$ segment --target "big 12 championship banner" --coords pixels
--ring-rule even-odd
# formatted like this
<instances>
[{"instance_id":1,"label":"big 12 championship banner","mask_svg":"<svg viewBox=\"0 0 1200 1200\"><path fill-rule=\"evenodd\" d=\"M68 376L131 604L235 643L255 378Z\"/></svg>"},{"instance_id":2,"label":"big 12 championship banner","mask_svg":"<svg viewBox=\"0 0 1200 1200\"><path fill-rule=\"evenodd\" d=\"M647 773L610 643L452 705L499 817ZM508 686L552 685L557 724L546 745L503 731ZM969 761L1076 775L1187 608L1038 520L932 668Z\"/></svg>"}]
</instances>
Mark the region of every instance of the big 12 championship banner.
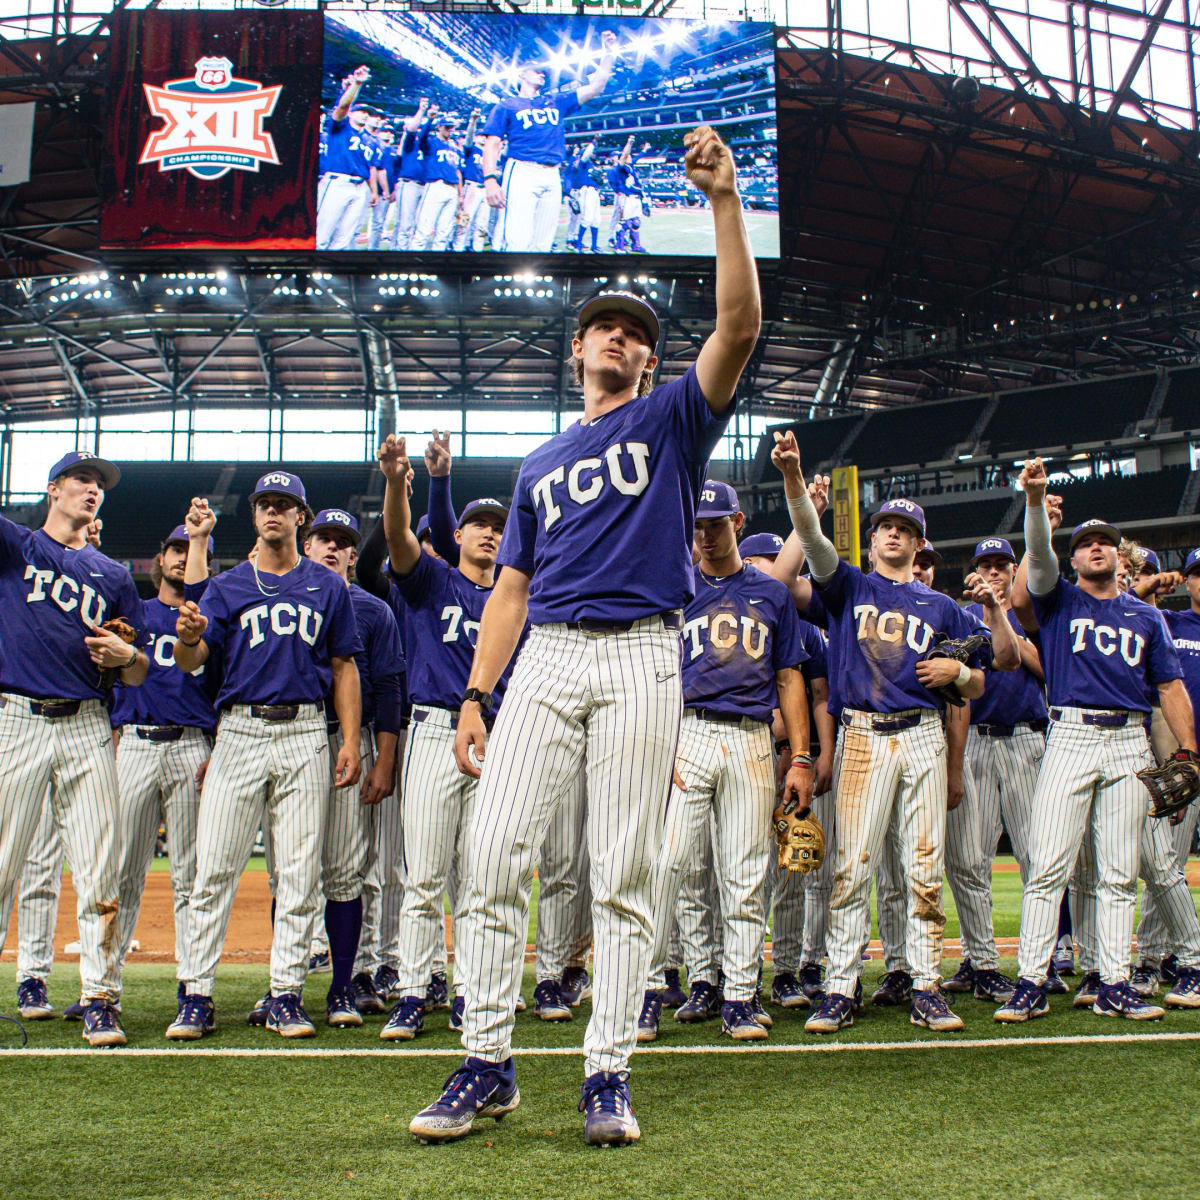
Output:
<instances>
[{"instance_id":1,"label":"big 12 championship banner","mask_svg":"<svg viewBox=\"0 0 1200 1200\"><path fill-rule=\"evenodd\" d=\"M107 139L102 192L101 241L106 248L192 247L197 248L310 249L314 248L315 198L324 24L320 12L126 12L113 22Z\"/></svg>"}]
</instances>

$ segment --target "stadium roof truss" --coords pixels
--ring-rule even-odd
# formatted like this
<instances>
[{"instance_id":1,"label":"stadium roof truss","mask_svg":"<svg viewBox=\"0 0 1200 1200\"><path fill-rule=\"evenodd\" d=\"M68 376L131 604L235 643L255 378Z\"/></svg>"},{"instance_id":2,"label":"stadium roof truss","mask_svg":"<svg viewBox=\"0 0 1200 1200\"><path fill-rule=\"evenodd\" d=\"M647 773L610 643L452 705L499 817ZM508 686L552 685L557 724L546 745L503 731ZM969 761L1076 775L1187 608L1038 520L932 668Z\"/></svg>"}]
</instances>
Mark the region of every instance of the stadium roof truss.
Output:
<instances>
[{"instance_id":1,"label":"stadium roof truss","mask_svg":"<svg viewBox=\"0 0 1200 1200\"><path fill-rule=\"evenodd\" d=\"M778 23L780 185L791 202L783 214L783 260L770 268L765 333L743 383L749 406L780 419L1196 361L1200 351L1200 145L1195 57L1200 26L1200 0L993 0L747 0L706 6L710 15ZM545 264L444 262L422 264L423 277L308 257L274 261L231 255L181 264L122 259L98 250L100 136L107 65L106 23L132 0L29 0L0 16L0 101L38 99L33 179L0 197L0 405L4 420L176 404L371 405L386 425L388 404L570 407L564 362L578 300L623 269L653 280L668 328L667 358L691 359L712 318L711 265L654 260L557 270ZM645 15L705 16L704 0L654 0ZM525 5L496 2L468 6L512 13Z\"/></svg>"}]
</instances>

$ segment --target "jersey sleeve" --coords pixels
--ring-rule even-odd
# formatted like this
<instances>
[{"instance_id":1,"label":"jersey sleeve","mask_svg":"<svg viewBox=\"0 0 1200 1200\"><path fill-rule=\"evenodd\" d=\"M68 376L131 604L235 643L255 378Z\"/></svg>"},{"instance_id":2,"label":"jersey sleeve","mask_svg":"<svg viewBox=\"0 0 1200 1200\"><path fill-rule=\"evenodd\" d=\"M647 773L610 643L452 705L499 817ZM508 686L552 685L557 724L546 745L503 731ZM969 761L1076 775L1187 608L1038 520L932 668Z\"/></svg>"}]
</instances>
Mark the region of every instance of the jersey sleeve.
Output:
<instances>
[{"instance_id":1,"label":"jersey sleeve","mask_svg":"<svg viewBox=\"0 0 1200 1200\"><path fill-rule=\"evenodd\" d=\"M1148 649L1148 673L1150 681L1156 685L1183 677L1182 664L1163 615L1156 611L1157 620L1153 622Z\"/></svg>"},{"instance_id":2,"label":"jersey sleeve","mask_svg":"<svg viewBox=\"0 0 1200 1200\"><path fill-rule=\"evenodd\" d=\"M0 515L0 563L5 564L21 556L23 546L22 527L8 518Z\"/></svg>"},{"instance_id":3,"label":"jersey sleeve","mask_svg":"<svg viewBox=\"0 0 1200 1200\"><path fill-rule=\"evenodd\" d=\"M122 570L122 577L119 594L118 615L122 616L136 629L135 646L143 648L151 643L152 637L145 625L145 609L131 574L126 570Z\"/></svg>"},{"instance_id":4,"label":"jersey sleeve","mask_svg":"<svg viewBox=\"0 0 1200 1200\"><path fill-rule=\"evenodd\" d=\"M802 618L821 629L828 630L828 612L814 582L810 578L810 600Z\"/></svg>"},{"instance_id":5,"label":"jersey sleeve","mask_svg":"<svg viewBox=\"0 0 1200 1200\"><path fill-rule=\"evenodd\" d=\"M339 581L335 581L335 585L331 590L331 602L326 614L327 642L327 652L330 657L348 657L362 651L362 646L359 636L349 589L342 585Z\"/></svg>"},{"instance_id":6,"label":"jersey sleeve","mask_svg":"<svg viewBox=\"0 0 1200 1200\"><path fill-rule=\"evenodd\" d=\"M519 475L497 558L497 563L527 572L533 571L538 517L531 498L526 472L523 467Z\"/></svg>"},{"instance_id":7,"label":"jersey sleeve","mask_svg":"<svg viewBox=\"0 0 1200 1200\"><path fill-rule=\"evenodd\" d=\"M950 611L947 632L954 638L962 638L980 634L987 638L987 642L975 650L968 659L968 665L986 670L992 666L993 650L991 632L979 616L966 610L953 601L949 599Z\"/></svg>"},{"instance_id":8,"label":"jersey sleeve","mask_svg":"<svg viewBox=\"0 0 1200 1200\"><path fill-rule=\"evenodd\" d=\"M571 90L558 93L555 101L555 105L559 111L561 118L565 119L581 109L581 104L577 91Z\"/></svg>"},{"instance_id":9,"label":"jersey sleeve","mask_svg":"<svg viewBox=\"0 0 1200 1200\"><path fill-rule=\"evenodd\" d=\"M493 107L482 130L484 136L506 137L509 129L511 113L511 107L503 102L499 102Z\"/></svg>"},{"instance_id":10,"label":"jersey sleeve","mask_svg":"<svg viewBox=\"0 0 1200 1200\"><path fill-rule=\"evenodd\" d=\"M1028 594L1036 617L1039 623L1048 618L1060 607L1067 589L1070 585L1060 575L1051 591L1043 596L1039 596L1030 591Z\"/></svg>"},{"instance_id":11,"label":"jersey sleeve","mask_svg":"<svg viewBox=\"0 0 1200 1200\"><path fill-rule=\"evenodd\" d=\"M389 562L388 569L389 576L406 603L415 607L425 600L433 588L437 572L437 560L422 551L411 572L403 576L396 573ZM448 566L442 563L443 569L448 570Z\"/></svg>"},{"instance_id":12,"label":"jersey sleeve","mask_svg":"<svg viewBox=\"0 0 1200 1200\"><path fill-rule=\"evenodd\" d=\"M776 671L799 667L807 661L809 656L803 641L800 622L789 592L781 603L773 641L772 667Z\"/></svg>"},{"instance_id":13,"label":"jersey sleeve","mask_svg":"<svg viewBox=\"0 0 1200 1200\"><path fill-rule=\"evenodd\" d=\"M694 465L701 466L709 460L734 410L734 402L718 417L710 409L697 378L693 363L680 378L663 385L661 401L669 412Z\"/></svg>"},{"instance_id":14,"label":"jersey sleeve","mask_svg":"<svg viewBox=\"0 0 1200 1200\"><path fill-rule=\"evenodd\" d=\"M825 639L815 625L807 621L800 620L801 635L808 657L801 667L804 678L809 681L819 678L828 678L828 665Z\"/></svg>"},{"instance_id":15,"label":"jersey sleeve","mask_svg":"<svg viewBox=\"0 0 1200 1200\"><path fill-rule=\"evenodd\" d=\"M458 543L454 540L453 533L458 521L453 508L450 480L450 476L436 477L431 476L429 482L428 510L430 539L434 550L454 567L459 563L460 551Z\"/></svg>"},{"instance_id":16,"label":"jersey sleeve","mask_svg":"<svg viewBox=\"0 0 1200 1200\"><path fill-rule=\"evenodd\" d=\"M405 662L397 623L390 609L380 611L372 639L372 644L368 649L374 672L376 713L375 726L377 733L399 734L403 714Z\"/></svg>"},{"instance_id":17,"label":"jersey sleeve","mask_svg":"<svg viewBox=\"0 0 1200 1200\"><path fill-rule=\"evenodd\" d=\"M209 580L198 602L201 614L207 618L208 622L203 638L211 646L224 646L229 634L231 611L224 595L224 590L217 580Z\"/></svg>"},{"instance_id":18,"label":"jersey sleeve","mask_svg":"<svg viewBox=\"0 0 1200 1200\"><path fill-rule=\"evenodd\" d=\"M845 607L850 590L852 574L856 569L844 560L840 560L832 577L822 584L813 579L814 599L819 595L822 606L827 614L840 614ZM812 610L810 605L810 615Z\"/></svg>"}]
</instances>

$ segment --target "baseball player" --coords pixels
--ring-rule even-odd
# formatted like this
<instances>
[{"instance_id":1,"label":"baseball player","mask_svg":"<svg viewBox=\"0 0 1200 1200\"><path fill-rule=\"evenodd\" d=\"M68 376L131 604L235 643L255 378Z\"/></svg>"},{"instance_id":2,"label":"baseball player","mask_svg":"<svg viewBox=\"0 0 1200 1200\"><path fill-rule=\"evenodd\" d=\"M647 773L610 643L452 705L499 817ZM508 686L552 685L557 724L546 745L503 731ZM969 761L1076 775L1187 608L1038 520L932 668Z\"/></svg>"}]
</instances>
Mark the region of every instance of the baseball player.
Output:
<instances>
[{"instance_id":1,"label":"baseball player","mask_svg":"<svg viewBox=\"0 0 1200 1200\"><path fill-rule=\"evenodd\" d=\"M368 250L379 250L388 217L393 205L400 164L399 150L395 143L395 130L390 126L382 126L374 136L376 145L371 165L372 176L377 202L371 206L368 233Z\"/></svg>"},{"instance_id":2,"label":"baseball player","mask_svg":"<svg viewBox=\"0 0 1200 1200\"><path fill-rule=\"evenodd\" d=\"M702 828L713 822L712 853L723 924L724 997L721 1028L735 1040L762 1040L768 1033L753 1011L766 923L766 887L771 841L771 814L775 804L775 766L771 734L772 713L778 707L791 751L782 794L808 810L813 788L813 761L809 749L808 711L799 666L807 658L790 593L779 581L741 562L736 540L745 519L733 487L710 479L704 483L696 512L694 597L685 610L683 672L684 712L663 841L655 867L655 922L648 983L638 1024L638 1042L655 1041L662 1005L660 991L682 874L695 854Z\"/></svg>"},{"instance_id":3,"label":"baseball player","mask_svg":"<svg viewBox=\"0 0 1200 1200\"><path fill-rule=\"evenodd\" d=\"M653 862L658 848L680 720L681 612L693 593L690 540L705 464L727 424L738 378L758 336L761 313L755 268L743 221L731 152L709 126L686 134L688 176L711 198L717 246L716 327L683 377L653 389L660 322L648 303L627 293L601 293L582 305L572 350L584 395L584 417L524 459L499 559L503 567L486 608L456 734L455 755L466 773L483 772L470 847L464 953L467 983L463 1040L468 1055L436 1102L415 1116L409 1129L422 1141L462 1138L478 1116L501 1117L520 1103L511 1056L512 1007L519 988L535 857L552 814L579 774L586 773L595 948L593 1009L585 1040L585 1140L592 1144L625 1145L641 1136L629 1099L628 1066L648 963ZM528 614L531 629L485 755L484 712L491 689L516 648Z\"/></svg>"},{"instance_id":4,"label":"baseball player","mask_svg":"<svg viewBox=\"0 0 1200 1200\"><path fill-rule=\"evenodd\" d=\"M1177 655L1159 613L1120 594L1115 576L1120 531L1100 520L1085 521L1070 535L1069 552L1078 583L1063 581L1051 544L1051 527L1045 502L1046 472L1040 459L1028 460L1020 478L1026 494L1024 559L1012 593L1012 605L1026 629L1038 628L1048 691L1050 730L1032 802L1029 838L1030 876L1023 891L1017 991L994 1015L999 1022L1022 1022L1050 1011L1043 987L1054 945L1061 892L1085 844L1097 875L1097 966L1100 977L1093 1012L1142 1020L1161 1019L1164 1010L1141 999L1130 986L1128 955L1148 802L1135 771L1153 763L1144 726L1150 710L1147 687L1156 687L1166 720L1181 746L1195 750L1193 714Z\"/></svg>"},{"instance_id":5,"label":"baseball player","mask_svg":"<svg viewBox=\"0 0 1200 1200\"><path fill-rule=\"evenodd\" d=\"M178 669L173 654L179 609L185 598L185 576L189 547L189 527L180 524L171 531L155 560L151 578L158 578L158 595L142 601L137 625L149 634L149 670L142 687L116 689L111 712L112 727L118 731L117 764L122 850L119 890L118 941L122 969L132 942L160 823L166 828L173 898L177 957L190 940L188 901L195 881L197 827L202 769L208 760L217 718L202 665L194 675ZM213 551L210 536L205 548L205 569Z\"/></svg>"},{"instance_id":6,"label":"baseball player","mask_svg":"<svg viewBox=\"0 0 1200 1200\"><path fill-rule=\"evenodd\" d=\"M615 249L620 252L648 253L640 240L640 230L643 217L649 215L649 209L645 201L643 189L634 164L650 149L650 143L646 142L640 154L634 155L630 150L619 160L617 169L622 175L621 188L623 199L621 222L616 232Z\"/></svg>"},{"instance_id":7,"label":"baseball player","mask_svg":"<svg viewBox=\"0 0 1200 1200\"><path fill-rule=\"evenodd\" d=\"M54 940L65 854L62 841L56 831L53 810L47 799L42 808L42 817L32 840L29 854L20 881L17 903L18 942L16 971L18 1016L24 1020L50 1019L56 1011L48 996L47 983L53 966ZM68 1007L72 1019L81 1019L87 1005L77 1003Z\"/></svg>"},{"instance_id":8,"label":"baseball player","mask_svg":"<svg viewBox=\"0 0 1200 1200\"><path fill-rule=\"evenodd\" d=\"M483 609L494 582L496 556L508 509L491 499L475 500L462 511L456 538L460 554L456 569L438 557L423 553L412 529L407 484L410 469L405 439L390 437L380 449L380 465L387 480L383 517L388 543L391 578L408 606L406 633L411 645L409 687L412 710L401 809L406 877L400 920L397 990L400 994L379 1037L385 1040L412 1040L423 1030L427 983L444 930L443 899L451 869L456 866L460 882L454 912L456 950L455 999L450 1013L453 1027L462 1021L464 983L462 967L465 850L476 791L475 782L458 772L453 755L454 732L459 721L453 705L465 686ZM498 703L506 680L500 679L490 698Z\"/></svg>"},{"instance_id":9,"label":"baseball player","mask_svg":"<svg viewBox=\"0 0 1200 1200\"><path fill-rule=\"evenodd\" d=\"M361 88L370 77L369 68L361 66L343 80L343 90L322 131L319 171L316 248L320 250L341 250L354 248L354 239L363 223L368 207L377 203L376 183L372 166L375 150L374 142L366 129L368 113L366 107L354 104Z\"/></svg>"},{"instance_id":10,"label":"baseball player","mask_svg":"<svg viewBox=\"0 0 1200 1200\"><path fill-rule=\"evenodd\" d=\"M419 147L419 135L429 109L428 97L421 97L416 111L404 120L398 148L397 180L394 191L397 208L397 215L392 234L393 249L408 250L416 230L418 216L426 185L425 166Z\"/></svg>"},{"instance_id":11,"label":"baseball player","mask_svg":"<svg viewBox=\"0 0 1200 1200\"><path fill-rule=\"evenodd\" d=\"M175 661L185 671L196 671L219 646L223 656L223 676L216 706L222 715L207 775L198 825L196 879L188 905L189 938L180 957L178 976L186 989L180 1012L165 1034L171 1040L196 1040L215 1029L213 987L238 882L249 858L260 823L273 845L277 880L271 956L271 999L265 1027L289 1038L314 1036L315 1028L300 1004L322 871L322 849L329 812L330 773L335 784L350 789L361 777L361 691L355 657L362 649L349 592L341 578L302 554L297 541L312 518L302 480L292 472L273 470L261 477L249 498L258 537L257 554L208 582L199 604L189 599L179 608ZM330 694L344 741L332 767L324 713Z\"/></svg>"},{"instance_id":12,"label":"baseball player","mask_svg":"<svg viewBox=\"0 0 1200 1200\"><path fill-rule=\"evenodd\" d=\"M605 173L605 179L613 193L613 207L608 234L608 244L610 249L617 250L617 235L622 226L626 194L625 189L627 176L624 167L630 161L634 136L630 133L622 150L612 152Z\"/></svg>"},{"instance_id":13,"label":"baseball player","mask_svg":"<svg viewBox=\"0 0 1200 1200\"><path fill-rule=\"evenodd\" d=\"M490 210L486 203L486 192L483 175L483 148L485 140L476 130L479 113L477 109L472 112L467 134L464 138L462 152L463 197L453 247L456 252L466 250L468 246L475 252L482 251L487 231L487 218Z\"/></svg>"},{"instance_id":14,"label":"baseball player","mask_svg":"<svg viewBox=\"0 0 1200 1200\"><path fill-rule=\"evenodd\" d=\"M51 468L47 485L48 512L41 530L28 530L0 516L0 610L5 616L5 652L0 658L0 740L5 766L0 783L0 947L4 940L16 890L47 803L65 850L77 895L84 1039L92 1046L125 1045L127 1038L119 1020L120 976L116 928L121 853L116 765L101 669L118 671L120 683L138 686L148 671L144 632L132 646L102 624L119 616L131 624L140 617L141 602L128 570L87 543L87 527L95 521L107 489L116 485L121 475L115 464L85 452L70 452Z\"/></svg>"},{"instance_id":15,"label":"baseball player","mask_svg":"<svg viewBox=\"0 0 1200 1200\"><path fill-rule=\"evenodd\" d=\"M792 520L828 618L831 645L837 643L843 748L836 792L837 865L828 923L828 971L825 997L805 1025L810 1032L832 1032L851 1024L860 987L861 956L867 940L868 889L887 831L894 827L909 892L907 955L913 974L911 1022L940 1032L963 1028L939 991L942 936L945 920L940 897L948 787L945 738L939 717L940 699L930 688L950 685L966 700L983 693L985 656L977 649L969 663L921 657L940 635L958 637L990 632L995 666L1011 670L1019 660L1014 636L996 605L985 609L987 624L967 616L952 599L912 581L912 561L926 533L921 507L906 499L888 500L872 518L875 569L868 574L840 560L832 543L824 536L803 478L794 433L778 435L773 457L782 472Z\"/></svg>"},{"instance_id":16,"label":"baseball player","mask_svg":"<svg viewBox=\"0 0 1200 1200\"><path fill-rule=\"evenodd\" d=\"M604 90L613 72L616 34L609 29L601 33L603 53L588 82L572 91L542 92L547 77L544 68L528 63L520 71L517 95L501 100L490 113L484 127L483 170L488 206L501 211L493 241L496 250L549 252L553 243L562 201L562 182L559 168L565 157L565 120ZM506 142L508 155L502 173L498 170L501 145Z\"/></svg>"},{"instance_id":17,"label":"baseball player","mask_svg":"<svg viewBox=\"0 0 1200 1200\"><path fill-rule=\"evenodd\" d=\"M567 185L572 198L566 240L568 249L577 252L583 252L585 233L590 230L591 253L599 253L598 243L600 211L599 169L596 163L596 142L590 141L576 149L568 166Z\"/></svg>"},{"instance_id":18,"label":"baseball player","mask_svg":"<svg viewBox=\"0 0 1200 1200\"><path fill-rule=\"evenodd\" d=\"M412 250L445 249L450 241L463 201L463 179L460 148L453 135L459 119L447 114L438 114L423 126L418 139L418 147L425 165L426 186L418 217L417 226L411 245ZM468 141L474 138L474 117L468 133Z\"/></svg>"}]
</instances>

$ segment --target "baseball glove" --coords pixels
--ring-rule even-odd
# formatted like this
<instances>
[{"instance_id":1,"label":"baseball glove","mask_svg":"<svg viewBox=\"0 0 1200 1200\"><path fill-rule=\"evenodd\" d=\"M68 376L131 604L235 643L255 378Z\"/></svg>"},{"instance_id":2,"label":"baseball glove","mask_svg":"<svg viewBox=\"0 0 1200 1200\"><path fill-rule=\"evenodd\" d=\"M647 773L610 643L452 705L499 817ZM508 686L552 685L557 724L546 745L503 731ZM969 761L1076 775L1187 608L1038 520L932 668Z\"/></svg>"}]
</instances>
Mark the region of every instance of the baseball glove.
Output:
<instances>
[{"instance_id":1,"label":"baseball glove","mask_svg":"<svg viewBox=\"0 0 1200 1200\"><path fill-rule=\"evenodd\" d=\"M823 828L810 810L799 811L797 807L780 804L775 808L773 816L773 829L779 849L778 860L778 869L806 873L819 868L826 854L826 838Z\"/></svg>"},{"instance_id":2,"label":"baseball glove","mask_svg":"<svg viewBox=\"0 0 1200 1200\"><path fill-rule=\"evenodd\" d=\"M567 196L567 203L571 213L578 215L581 213L581 204L576 192L570 192Z\"/></svg>"},{"instance_id":3,"label":"baseball glove","mask_svg":"<svg viewBox=\"0 0 1200 1200\"><path fill-rule=\"evenodd\" d=\"M1155 818L1167 817L1187 807L1200 793L1200 757L1193 751L1179 749L1160 766L1144 768L1136 773L1151 794L1150 815Z\"/></svg>"},{"instance_id":4,"label":"baseball glove","mask_svg":"<svg viewBox=\"0 0 1200 1200\"><path fill-rule=\"evenodd\" d=\"M961 639L951 639L943 635L921 657L921 661L937 658L946 657L965 664L977 649L990 640L982 634L974 634ZM945 702L960 708L964 701L957 687L952 683L928 689Z\"/></svg>"},{"instance_id":5,"label":"baseball glove","mask_svg":"<svg viewBox=\"0 0 1200 1200\"><path fill-rule=\"evenodd\" d=\"M137 633L133 626L123 617L117 617L104 622L100 627L104 630L115 634L128 644L133 645L137 638ZM99 686L104 690L109 690L115 685L119 678L121 668L101 668L99 674Z\"/></svg>"}]
</instances>

